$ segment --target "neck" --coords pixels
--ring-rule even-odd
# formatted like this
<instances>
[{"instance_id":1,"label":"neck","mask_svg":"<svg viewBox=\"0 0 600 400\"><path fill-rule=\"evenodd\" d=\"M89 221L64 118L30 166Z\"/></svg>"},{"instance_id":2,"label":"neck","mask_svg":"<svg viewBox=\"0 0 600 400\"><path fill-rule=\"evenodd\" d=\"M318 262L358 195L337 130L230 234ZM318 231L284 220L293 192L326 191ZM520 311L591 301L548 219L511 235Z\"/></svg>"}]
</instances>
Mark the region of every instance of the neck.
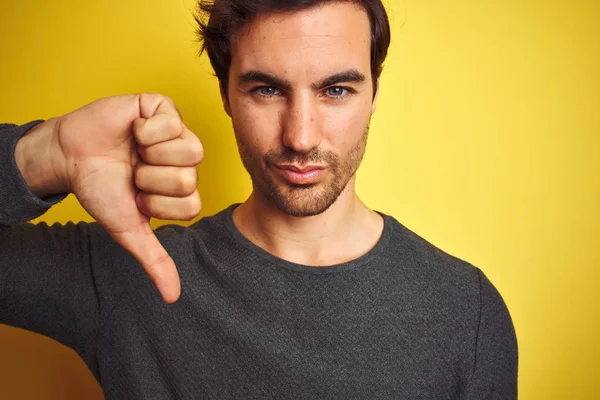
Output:
<instances>
[{"instance_id":1,"label":"neck","mask_svg":"<svg viewBox=\"0 0 600 400\"><path fill-rule=\"evenodd\" d=\"M330 208L318 215L307 217L296 217L285 214L275 207L255 189L247 201L235 209L233 216L234 223L241 233L253 243L274 255L287 261L310 266L329 266L353 260L363 255L373 248L378 241L383 230L383 220L380 215L365 206L354 191L354 180L353 178L344 191Z\"/></svg>"}]
</instances>

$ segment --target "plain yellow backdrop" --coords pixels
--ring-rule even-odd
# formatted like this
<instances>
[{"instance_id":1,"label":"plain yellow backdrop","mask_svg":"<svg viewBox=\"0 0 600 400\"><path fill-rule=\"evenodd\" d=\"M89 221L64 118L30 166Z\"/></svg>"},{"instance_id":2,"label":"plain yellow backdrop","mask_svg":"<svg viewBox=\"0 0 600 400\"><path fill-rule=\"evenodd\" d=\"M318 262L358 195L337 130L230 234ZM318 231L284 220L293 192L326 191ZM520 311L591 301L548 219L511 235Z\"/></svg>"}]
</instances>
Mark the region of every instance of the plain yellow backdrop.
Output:
<instances>
[{"instance_id":1,"label":"plain yellow backdrop","mask_svg":"<svg viewBox=\"0 0 600 400\"><path fill-rule=\"evenodd\" d=\"M370 207L387 213L443 249L482 268L502 294L514 318L520 349L520 399L597 399L600 394L598 304L600 244L600 2L592 0L557 1L388 0L393 38L382 79L378 109L374 118L366 157L358 175L358 193ZM239 161L229 120L221 108L216 79L212 77L208 59L196 57L192 0L16 1L0 1L0 121L20 123L60 115L103 96L134 92L158 91L174 98L188 126L202 138L207 154L199 169L204 207L202 215L212 214L234 202L243 201L250 192L250 182ZM101 399L103 394L89 372L72 351L44 337L0 325L0 399ZM90 220L72 197L43 216L44 221Z\"/></svg>"}]
</instances>

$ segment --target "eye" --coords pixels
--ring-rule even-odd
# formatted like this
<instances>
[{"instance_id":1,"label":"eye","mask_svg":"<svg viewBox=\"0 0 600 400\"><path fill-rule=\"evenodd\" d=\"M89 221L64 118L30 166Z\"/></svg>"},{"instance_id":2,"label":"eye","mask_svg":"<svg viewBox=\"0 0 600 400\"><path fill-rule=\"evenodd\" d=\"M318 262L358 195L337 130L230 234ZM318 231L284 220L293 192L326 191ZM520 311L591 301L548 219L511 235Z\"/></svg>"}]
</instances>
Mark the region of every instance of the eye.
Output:
<instances>
[{"instance_id":1,"label":"eye","mask_svg":"<svg viewBox=\"0 0 600 400\"><path fill-rule=\"evenodd\" d=\"M256 89L254 90L260 95L266 97L272 97L280 94L280 93L276 88L268 86L264 86Z\"/></svg>"},{"instance_id":2,"label":"eye","mask_svg":"<svg viewBox=\"0 0 600 400\"><path fill-rule=\"evenodd\" d=\"M349 90L346 88L338 86L334 86L329 88L325 90L326 95L332 98L342 98L346 96L348 94Z\"/></svg>"}]
</instances>

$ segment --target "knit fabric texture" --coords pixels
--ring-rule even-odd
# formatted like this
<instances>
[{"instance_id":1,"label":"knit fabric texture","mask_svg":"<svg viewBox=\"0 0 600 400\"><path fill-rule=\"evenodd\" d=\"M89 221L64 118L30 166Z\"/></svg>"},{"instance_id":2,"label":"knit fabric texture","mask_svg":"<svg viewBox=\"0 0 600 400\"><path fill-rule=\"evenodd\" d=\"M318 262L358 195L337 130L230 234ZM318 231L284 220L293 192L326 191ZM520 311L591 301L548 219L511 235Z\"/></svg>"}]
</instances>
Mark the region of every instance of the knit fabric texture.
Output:
<instances>
[{"instance_id":1,"label":"knit fabric texture","mask_svg":"<svg viewBox=\"0 0 600 400\"><path fill-rule=\"evenodd\" d=\"M383 235L372 250L356 260L329 267L312 267L281 260L247 240L232 223L234 205L187 228L176 225L163 226L155 232L179 269L183 293L176 304L165 305L153 284L132 256L116 244L97 223L31 224L27 221L40 215L65 196L39 200L28 188L13 159L16 140L34 125L0 125L0 154L4 161L0 174L0 322L46 335L76 350L102 386L107 399L486 399L508 400L517 398L517 345L513 324L500 294L479 269L438 249L384 213Z\"/></svg>"}]
</instances>

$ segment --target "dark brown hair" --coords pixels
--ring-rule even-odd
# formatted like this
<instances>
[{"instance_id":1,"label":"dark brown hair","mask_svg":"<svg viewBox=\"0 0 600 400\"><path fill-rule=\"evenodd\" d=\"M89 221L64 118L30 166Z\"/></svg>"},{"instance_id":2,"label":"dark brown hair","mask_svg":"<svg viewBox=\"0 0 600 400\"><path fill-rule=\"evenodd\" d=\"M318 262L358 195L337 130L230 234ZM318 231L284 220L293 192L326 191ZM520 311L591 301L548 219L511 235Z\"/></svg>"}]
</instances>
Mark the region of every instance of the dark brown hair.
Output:
<instances>
[{"instance_id":1,"label":"dark brown hair","mask_svg":"<svg viewBox=\"0 0 600 400\"><path fill-rule=\"evenodd\" d=\"M276 12L292 12L315 7L330 2L351 2L363 8L367 13L370 21L371 31L371 71L374 89L376 91L376 82L380 75L390 42L390 29L387 14L381 0L211 0L199 0L197 13L195 18L199 25L198 33L201 44L200 54L206 51L218 79L225 92L227 91L229 70L232 58L232 37L258 15Z\"/></svg>"}]
</instances>

